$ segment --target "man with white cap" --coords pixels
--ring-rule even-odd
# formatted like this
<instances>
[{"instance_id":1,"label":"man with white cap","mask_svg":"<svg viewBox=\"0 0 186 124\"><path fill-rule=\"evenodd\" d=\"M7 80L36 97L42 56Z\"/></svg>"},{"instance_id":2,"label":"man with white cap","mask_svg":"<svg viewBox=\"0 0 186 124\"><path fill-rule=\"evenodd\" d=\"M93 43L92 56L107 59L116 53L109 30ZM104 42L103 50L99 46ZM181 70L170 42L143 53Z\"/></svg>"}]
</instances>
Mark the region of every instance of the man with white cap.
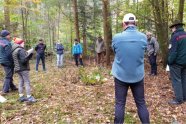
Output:
<instances>
[{"instance_id":1,"label":"man with white cap","mask_svg":"<svg viewBox=\"0 0 186 124\"><path fill-rule=\"evenodd\" d=\"M127 93L130 86L137 108L139 117L142 123L150 123L149 117L149 113L146 106L144 94L144 54L147 44L147 39L146 35L138 31L136 27L136 21L137 23L136 16L131 13L129 13L124 16L123 21L123 27L124 31L121 33L116 34L113 38L112 43L112 47L115 54L115 58L112 67L112 73L114 77L115 85L115 116L114 123L120 124L119 123L124 123L125 108Z\"/></svg>"}]
</instances>

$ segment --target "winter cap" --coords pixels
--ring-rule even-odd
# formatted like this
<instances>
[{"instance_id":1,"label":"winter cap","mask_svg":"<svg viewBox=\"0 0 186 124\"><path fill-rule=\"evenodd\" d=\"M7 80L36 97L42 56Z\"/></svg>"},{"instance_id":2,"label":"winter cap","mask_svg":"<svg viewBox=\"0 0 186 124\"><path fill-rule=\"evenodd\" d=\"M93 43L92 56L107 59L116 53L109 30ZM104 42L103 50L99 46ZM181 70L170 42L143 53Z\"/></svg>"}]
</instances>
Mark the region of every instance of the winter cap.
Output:
<instances>
[{"instance_id":1,"label":"winter cap","mask_svg":"<svg viewBox=\"0 0 186 124\"><path fill-rule=\"evenodd\" d=\"M131 13L127 13L129 14L124 15L123 22L134 22L138 21L135 16L135 15Z\"/></svg>"},{"instance_id":2,"label":"winter cap","mask_svg":"<svg viewBox=\"0 0 186 124\"><path fill-rule=\"evenodd\" d=\"M1 37L5 37L9 35L10 33L10 32L6 30L2 30L1 33Z\"/></svg>"},{"instance_id":3,"label":"winter cap","mask_svg":"<svg viewBox=\"0 0 186 124\"><path fill-rule=\"evenodd\" d=\"M14 43L19 44L19 45L25 42L24 41L24 40L19 38L15 38L17 37L13 38Z\"/></svg>"},{"instance_id":4,"label":"winter cap","mask_svg":"<svg viewBox=\"0 0 186 124\"><path fill-rule=\"evenodd\" d=\"M179 25L181 26L186 25L179 20L176 20L172 23L173 24L169 26L169 28L173 28L174 26L178 26Z\"/></svg>"}]
</instances>

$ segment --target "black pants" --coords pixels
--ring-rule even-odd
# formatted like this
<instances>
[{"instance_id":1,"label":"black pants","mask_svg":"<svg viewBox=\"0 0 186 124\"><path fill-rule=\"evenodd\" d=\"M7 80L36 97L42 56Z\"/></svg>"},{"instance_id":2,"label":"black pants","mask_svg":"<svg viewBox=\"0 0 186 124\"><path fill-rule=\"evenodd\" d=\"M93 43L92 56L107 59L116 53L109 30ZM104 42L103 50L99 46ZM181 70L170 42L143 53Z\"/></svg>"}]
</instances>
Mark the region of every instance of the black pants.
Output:
<instances>
[{"instance_id":1,"label":"black pants","mask_svg":"<svg viewBox=\"0 0 186 124\"><path fill-rule=\"evenodd\" d=\"M157 75L157 65L156 60L157 56L153 54L152 53L149 57L149 62L151 66L151 72L149 73L156 75Z\"/></svg>"},{"instance_id":2,"label":"black pants","mask_svg":"<svg viewBox=\"0 0 186 124\"><path fill-rule=\"evenodd\" d=\"M76 66L78 66L80 61L80 65L82 66L83 66L83 62L81 56L80 58L80 54L74 54L74 58Z\"/></svg>"},{"instance_id":3,"label":"black pants","mask_svg":"<svg viewBox=\"0 0 186 124\"><path fill-rule=\"evenodd\" d=\"M125 109L126 100L127 94L129 87L130 87L136 104L138 112L139 117L142 123L146 123L144 124L150 123L149 117L149 113L146 106L145 102L144 91L144 81L142 80L138 82L134 83L126 83L119 80L115 78L114 80L115 82L115 116L114 123L117 124L122 124L124 123Z\"/></svg>"}]
</instances>

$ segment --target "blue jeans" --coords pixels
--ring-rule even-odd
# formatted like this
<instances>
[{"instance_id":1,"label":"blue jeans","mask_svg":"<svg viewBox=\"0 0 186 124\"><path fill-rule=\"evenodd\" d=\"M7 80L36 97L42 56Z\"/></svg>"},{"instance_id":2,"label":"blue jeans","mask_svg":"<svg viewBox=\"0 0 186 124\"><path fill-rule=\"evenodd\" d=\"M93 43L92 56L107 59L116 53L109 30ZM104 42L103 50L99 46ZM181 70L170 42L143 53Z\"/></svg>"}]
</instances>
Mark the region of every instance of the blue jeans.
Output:
<instances>
[{"instance_id":1,"label":"blue jeans","mask_svg":"<svg viewBox=\"0 0 186 124\"><path fill-rule=\"evenodd\" d=\"M9 92L9 89L14 90L16 89L16 87L13 82L13 79L14 67L4 66L3 65L5 73L5 77L3 87L3 92L6 92L4 93Z\"/></svg>"},{"instance_id":2,"label":"blue jeans","mask_svg":"<svg viewBox=\"0 0 186 124\"><path fill-rule=\"evenodd\" d=\"M156 58L158 57L153 54L152 53L149 57L149 62L151 66L151 74L153 74L157 75L157 67Z\"/></svg>"},{"instance_id":3,"label":"blue jeans","mask_svg":"<svg viewBox=\"0 0 186 124\"><path fill-rule=\"evenodd\" d=\"M149 113L146 106L145 102L144 91L144 81L142 80L138 82L134 83L126 83L121 81L116 78L114 79L115 83L115 116L114 123L117 124L122 124L124 123L125 109L126 100L127 94L129 87L131 88L132 92L137 108L139 117L142 123L150 123L149 117Z\"/></svg>"},{"instance_id":4,"label":"blue jeans","mask_svg":"<svg viewBox=\"0 0 186 124\"><path fill-rule=\"evenodd\" d=\"M64 54L57 54L57 66L59 67L63 66L63 58Z\"/></svg>"},{"instance_id":5,"label":"blue jeans","mask_svg":"<svg viewBox=\"0 0 186 124\"><path fill-rule=\"evenodd\" d=\"M43 71L45 71L46 70L45 65L45 55L43 54L37 54L36 57L36 71L38 71L38 68L40 60L42 61Z\"/></svg>"},{"instance_id":6,"label":"blue jeans","mask_svg":"<svg viewBox=\"0 0 186 124\"><path fill-rule=\"evenodd\" d=\"M83 62L81 57L80 59L80 54L74 54L74 57L76 66L80 65L78 63L79 60L81 66L83 66Z\"/></svg>"},{"instance_id":7,"label":"blue jeans","mask_svg":"<svg viewBox=\"0 0 186 124\"><path fill-rule=\"evenodd\" d=\"M185 102L186 98L186 67L183 67L179 65L173 64L175 65L170 65L170 72L172 83L173 88L175 95L177 101L182 102L184 100Z\"/></svg>"}]
</instances>

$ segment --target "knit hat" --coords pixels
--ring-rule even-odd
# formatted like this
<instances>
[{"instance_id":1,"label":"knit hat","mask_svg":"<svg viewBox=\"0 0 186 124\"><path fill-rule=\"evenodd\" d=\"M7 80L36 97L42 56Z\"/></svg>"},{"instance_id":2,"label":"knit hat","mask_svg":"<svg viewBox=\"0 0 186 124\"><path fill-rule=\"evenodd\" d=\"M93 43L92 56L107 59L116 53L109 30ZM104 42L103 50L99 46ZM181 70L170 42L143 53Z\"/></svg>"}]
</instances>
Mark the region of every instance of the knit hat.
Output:
<instances>
[{"instance_id":1,"label":"knit hat","mask_svg":"<svg viewBox=\"0 0 186 124\"><path fill-rule=\"evenodd\" d=\"M19 38L14 37L13 39L14 43L19 44L20 45L24 43L24 40Z\"/></svg>"},{"instance_id":2,"label":"knit hat","mask_svg":"<svg viewBox=\"0 0 186 124\"><path fill-rule=\"evenodd\" d=\"M5 37L9 35L10 33L10 32L6 30L2 30L1 33L1 37Z\"/></svg>"}]
</instances>

